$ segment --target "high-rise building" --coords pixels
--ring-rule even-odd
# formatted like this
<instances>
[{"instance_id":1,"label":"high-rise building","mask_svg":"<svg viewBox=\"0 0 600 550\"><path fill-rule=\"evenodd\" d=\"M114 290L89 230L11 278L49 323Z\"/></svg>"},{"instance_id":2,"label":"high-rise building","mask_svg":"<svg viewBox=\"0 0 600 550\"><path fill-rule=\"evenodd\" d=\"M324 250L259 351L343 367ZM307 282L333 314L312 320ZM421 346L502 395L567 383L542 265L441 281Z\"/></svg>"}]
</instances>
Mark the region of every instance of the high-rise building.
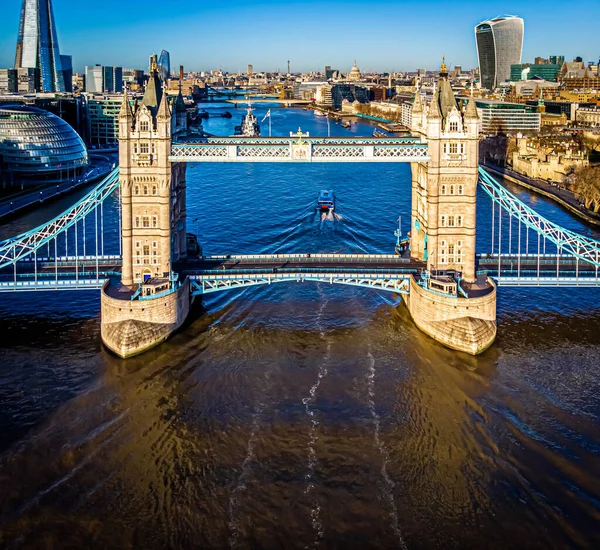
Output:
<instances>
[{"instance_id":1,"label":"high-rise building","mask_svg":"<svg viewBox=\"0 0 600 550\"><path fill-rule=\"evenodd\" d=\"M248 76L252 76L253 74L253 66L252 64L248 64L247 67L247 74Z\"/></svg>"},{"instance_id":2,"label":"high-rise building","mask_svg":"<svg viewBox=\"0 0 600 550\"><path fill-rule=\"evenodd\" d=\"M559 66L559 68L562 67L563 64L565 59L564 56L550 56L549 59L550 64L555 64Z\"/></svg>"},{"instance_id":3,"label":"high-rise building","mask_svg":"<svg viewBox=\"0 0 600 550\"><path fill-rule=\"evenodd\" d=\"M65 92L65 85L64 76L53 13L51 0L23 0L22 4L17 42L15 62L15 68L39 69L41 91L48 92Z\"/></svg>"},{"instance_id":4,"label":"high-rise building","mask_svg":"<svg viewBox=\"0 0 600 550\"><path fill-rule=\"evenodd\" d=\"M170 59L170 55L168 51L162 50L158 60L158 72L160 77L163 82L165 82L170 78L171 72Z\"/></svg>"},{"instance_id":5,"label":"high-rise building","mask_svg":"<svg viewBox=\"0 0 600 550\"><path fill-rule=\"evenodd\" d=\"M524 28L523 19L515 16L504 16L481 22L475 28L475 33L479 64L481 87L492 90L510 79L511 64L520 64L521 60Z\"/></svg>"},{"instance_id":6,"label":"high-rise building","mask_svg":"<svg viewBox=\"0 0 600 550\"><path fill-rule=\"evenodd\" d=\"M122 67L117 67L96 65L94 66L86 66L85 70L86 92L98 94L107 93L120 93L123 89L123 71Z\"/></svg>"}]
</instances>

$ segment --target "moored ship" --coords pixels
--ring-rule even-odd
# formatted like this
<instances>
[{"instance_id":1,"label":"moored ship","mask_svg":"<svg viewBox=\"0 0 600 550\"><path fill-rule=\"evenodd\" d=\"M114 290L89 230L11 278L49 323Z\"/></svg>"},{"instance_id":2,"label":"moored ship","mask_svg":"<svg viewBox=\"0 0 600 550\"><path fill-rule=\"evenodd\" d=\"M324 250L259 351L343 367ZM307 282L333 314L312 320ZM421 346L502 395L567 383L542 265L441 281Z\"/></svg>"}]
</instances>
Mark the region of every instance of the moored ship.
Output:
<instances>
[{"instance_id":1,"label":"moored ship","mask_svg":"<svg viewBox=\"0 0 600 550\"><path fill-rule=\"evenodd\" d=\"M246 114L242 116L242 123L240 126L236 126L234 133L236 135L240 135L248 137L255 137L260 136L260 127L256 117L252 112L254 110L249 103L248 105Z\"/></svg>"}]
</instances>

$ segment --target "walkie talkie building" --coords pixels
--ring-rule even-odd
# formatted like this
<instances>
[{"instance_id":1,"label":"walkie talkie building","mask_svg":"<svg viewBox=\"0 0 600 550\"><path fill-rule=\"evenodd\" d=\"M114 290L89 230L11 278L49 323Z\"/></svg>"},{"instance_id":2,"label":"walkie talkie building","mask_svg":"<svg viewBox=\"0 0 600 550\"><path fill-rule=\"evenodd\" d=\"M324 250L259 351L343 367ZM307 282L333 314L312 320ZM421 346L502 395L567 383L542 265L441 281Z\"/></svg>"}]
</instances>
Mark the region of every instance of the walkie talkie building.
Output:
<instances>
[{"instance_id":1,"label":"walkie talkie building","mask_svg":"<svg viewBox=\"0 0 600 550\"><path fill-rule=\"evenodd\" d=\"M65 92L65 83L51 0L23 0L21 12L16 51L15 68L33 68L39 70L40 84L41 91L48 92Z\"/></svg>"},{"instance_id":2,"label":"walkie talkie building","mask_svg":"<svg viewBox=\"0 0 600 550\"><path fill-rule=\"evenodd\" d=\"M524 29L523 19L515 16L503 16L482 22L475 27L475 33L478 55L481 87L492 90L504 82L510 80L511 64L520 64L521 60Z\"/></svg>"}]
</instances>

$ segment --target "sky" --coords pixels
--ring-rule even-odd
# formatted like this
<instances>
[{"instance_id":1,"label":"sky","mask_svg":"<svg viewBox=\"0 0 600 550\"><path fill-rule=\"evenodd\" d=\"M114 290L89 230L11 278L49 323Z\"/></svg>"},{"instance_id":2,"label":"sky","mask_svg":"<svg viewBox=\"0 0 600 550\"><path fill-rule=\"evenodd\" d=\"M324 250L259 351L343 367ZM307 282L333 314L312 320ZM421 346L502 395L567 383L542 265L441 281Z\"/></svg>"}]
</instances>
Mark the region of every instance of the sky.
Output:
<instances>
[{"instance_id":1,"label":"sky","mask_svg":"<svg viewBox=\"0 0 600 550\"><path fill-rule=\"evenodd\" d=\"M600 41L597 24L600 0L579 0L572 2L553 0L506 0L502 1L462 0L451 2L436 0L216 0L212 1L152 0L133 2L126 0L52 0L61 53L72 55L75 71L82 72L85 66L94 64L115 65L131 68L147 68L149 55L165 49L170 52L172 69L183 63L185 70L198 71L220 68L229 72L245 71L247 64L253 64L255 71L285 70L290 59L292 72L321 71L326 64L347 73L355 59L361 71L413 71L417 68L437 69L444 54L449 68L459 64L466 69L477 66L477 58L473 27L483 20L505 14L519 15L526 22L522 62L533 62L535 56L564 55L567 61L579 55L587 61L600 58ZM0 68L13 67L21 0L1 0L3 10L0 20Z\"/></svg>"}]
</instances>

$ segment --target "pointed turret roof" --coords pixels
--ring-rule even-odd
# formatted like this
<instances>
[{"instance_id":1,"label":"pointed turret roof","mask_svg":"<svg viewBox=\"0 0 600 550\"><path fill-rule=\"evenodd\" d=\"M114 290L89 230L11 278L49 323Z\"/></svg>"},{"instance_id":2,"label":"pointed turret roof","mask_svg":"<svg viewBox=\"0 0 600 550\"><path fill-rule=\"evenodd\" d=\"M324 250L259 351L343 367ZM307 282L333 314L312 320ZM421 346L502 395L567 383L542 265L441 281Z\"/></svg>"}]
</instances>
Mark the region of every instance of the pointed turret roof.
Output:
<instances>
[{"instance_id":1,"label":"pointed turret roof","mask_svg":"<svg viewBox=\"0 0 600 550\"><path fill-rule=\"evenodd\" d=\"M171 112L169 106L168 98L166 93L161 93L161 101L159 106L157 112L156 116L157 120L168 120L171 116Z\"/></svg>"},{"instance_id":2,"label":"pointed turret roof","mask_svg":"<svg viewBox=\"0 0 600 550\"><path fill-rule=\"evenodd\" d=\"M133 112L132 112L127 91L127 88L124 88L123 99L120 110L119 115L119 119L123 119L132 120L133 118Z\"/></svg>"},{"instance_id":3,"label":"pointed turret roof","mask_svg":"<svg viewBox=\"0 0 600 550\"><path fill-rule=\"evenodd\" d=\"M439 102L440 102L439 90L436 90L431 101L429 110L428 115L428 119L432 119L435 118L440 119L442 118L442 114L440 110L440 106Z\"/></svg>"},{"instance_id":4,"label":"pointed turret roof","mask_svg":"<svg viewBox=\"0 0 600 550\"><path fill-rule=\"evenodd\" d=\"M417 86L414 99L412 112L415 113L420 113L423 111L423 107L421 95L419 88Z\"/></svg>"},{"instance_id":5,"label":"pointed turret roof","mask_svg":"<svg viewBox=\"0 0 600 550\"><path fill-rule=\"evenodd\" d=\"M465 120L470 119L475 119L479 118L478 115L475 100L473 94L473 90L471 87L471 95L466 109L464 115Z\"/></svg>"},{"instance_id":6,"label":"pointed turret roof","mask_svg":"<svg viewBox=\"0 0 600 550\"><path fill-rule=\"evenodd\" d=\"M178 112L185 112L186 108L182 93L182 84L180 79L179 87L179 91L175 104L175 111Z\"/></svg>"},{"instance_id":7,"label":"pointed turret roof","mask_svg":"<svg viewBox=\"0 0 600 550\"><path fill-rule=\"evenodd\" d=\"M160 78L158 74L156 59L156 55L153 55L150 76L142 101L142 104L146 105L151 112L155 117L162 98L163 94Z\"/></svg>"}]
</instances>

